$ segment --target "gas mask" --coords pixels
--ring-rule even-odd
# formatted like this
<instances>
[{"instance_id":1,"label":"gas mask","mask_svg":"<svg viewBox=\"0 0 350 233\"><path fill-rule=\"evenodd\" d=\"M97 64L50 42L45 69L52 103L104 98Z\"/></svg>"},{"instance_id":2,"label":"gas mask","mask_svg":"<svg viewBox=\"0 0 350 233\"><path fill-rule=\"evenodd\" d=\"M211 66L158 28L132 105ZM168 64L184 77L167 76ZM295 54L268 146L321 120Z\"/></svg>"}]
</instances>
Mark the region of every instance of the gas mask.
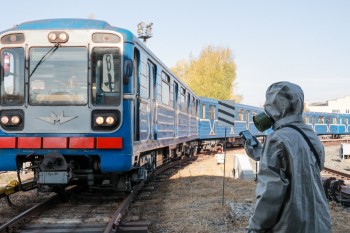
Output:
<instances>
[{"instance_id":1,"label":"gas mask","mask_svg":"<svg viewBox=\"0 0 350 233\"><path fill-rule=\"evenodd\" d=\"M253 116L253 120L254 124L259 131L262 132L268 129L272 126L274 122L272 118L271 118L265 111L260 113L255 116Z\"/></svg>"}]
</instances>

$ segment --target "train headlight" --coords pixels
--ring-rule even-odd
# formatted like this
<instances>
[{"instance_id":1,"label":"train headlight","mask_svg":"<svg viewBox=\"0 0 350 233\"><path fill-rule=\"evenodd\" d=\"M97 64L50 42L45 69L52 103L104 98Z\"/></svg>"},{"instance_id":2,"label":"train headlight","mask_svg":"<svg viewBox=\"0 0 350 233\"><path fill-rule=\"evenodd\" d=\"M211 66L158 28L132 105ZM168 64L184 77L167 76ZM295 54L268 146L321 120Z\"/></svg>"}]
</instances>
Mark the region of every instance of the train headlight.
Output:
<instances>
[{"instance_id":1,"label":"train headlight","mask_svg":"<svg viewBox=\"0 0 350 233\"><path fill-rule=\"evenodd\" d=\"M97 125L102 125L104 122L104 118L100 116L98 117L97 117L95 121Z\"/></svg>"},{"instance_id":2,"label":"train headlight","mask_svg":"<svg viewBox=\"0 0 350 233\"><path fill-rule=\"evenodd\" d=\"M65 33L60 33L59 35L59 39L62 41L67 41L68 39L68 35Z\"/></svg>"},{"instance_id":3,"label":"train headlight","mask_svg":"<svg viewBox=\"0 0 350 233\"><path fill-rule=\"evenodd\" d=\"M54 41L58 38L57 37L56 33L50 32L52 33L49 33L48 37L49 41Z\"/></svg>"},{"instance_id":4,"label":"train headlight","mask_svg":"<svg viewBox=\"0 0 350 233\"><path fill-rule=\"evenodd\" d=\"M68 41L69 37L69 36L66 32L60 31L53 31L48 34L48 38L49 42L54 43L64 43Z\"/></svg>"},{"instance_id":5,"label":"train headlight","mask_svg":"<svg viewBox=\"0 0 350 233\"><path fill-rule=\"evenodd\" d=\"M9 122L10 121L8 116L2 116L1 118L1 122L3 125L7 125Z\"/></svg>"},{"instance_id":6,"label":"train headlight","mask_svg":"<svg viewBox=\"0 0 350 233\"><path fill-rule=\"evenodd\" d=\"M2 129L10 131L18 131L23 130L24 126L24 113L23 111L18 109L19 110L4 110L0 111L0 122Z\"/></svg>"},{"instance_id":7,"label":"train headlight","mask_svg":"<svg viewBox=\"0 0 350 233\"><path fill-rule=\"evenodd\" d=\"M12 125L16 125L20 124L21 120L19 116L13 116L12 115L11 120Z\"/></svg>"},{"instance_id":8,"label":"train headlight","mask_svg":"<svg viewBox=\"0 0 350 233\"><path fill-rule=\"evenodd\" d=\"M114 117L110 116L109 115L106 119L106 124L111 125L112 125L116 122L115 121Z\"/></svg>"},{"instance_id":9,"label":"train headlight","mask_svg":"<svg viewBox=\"0 0 350 233\"><path fill-rule=\"evenodd\" d=\"M111 131L116 129L120 125L121 119L120 115L121 115L119 110L94 110L92 113L92 129L98 131Z\"/></svg>"}]
</instances>

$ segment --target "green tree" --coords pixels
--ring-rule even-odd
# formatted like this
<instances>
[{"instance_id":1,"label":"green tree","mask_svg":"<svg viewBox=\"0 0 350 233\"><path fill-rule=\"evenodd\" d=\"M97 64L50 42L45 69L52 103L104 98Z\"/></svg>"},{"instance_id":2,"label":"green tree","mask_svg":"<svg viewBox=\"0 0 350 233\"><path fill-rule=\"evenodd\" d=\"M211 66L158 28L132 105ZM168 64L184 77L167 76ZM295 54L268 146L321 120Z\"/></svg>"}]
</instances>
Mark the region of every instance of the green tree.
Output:
<instances>
[{"instance_id":1,"label":"green tree","mask_svg":"<svg viewBox=\"0 0 350 233\"><path fill-rule=\"evenodd\" d=\"M193 90L197 95L222 100L226 100L230 99L240 103L242 97L234 93L236 74L236 66L234 62L231 50L228 48L208 46L202 50L198 58L193 58L191 55L189 61L182 60L177 63L176 66L171 68L173 72Z\"/></svg>"}]
</instances>

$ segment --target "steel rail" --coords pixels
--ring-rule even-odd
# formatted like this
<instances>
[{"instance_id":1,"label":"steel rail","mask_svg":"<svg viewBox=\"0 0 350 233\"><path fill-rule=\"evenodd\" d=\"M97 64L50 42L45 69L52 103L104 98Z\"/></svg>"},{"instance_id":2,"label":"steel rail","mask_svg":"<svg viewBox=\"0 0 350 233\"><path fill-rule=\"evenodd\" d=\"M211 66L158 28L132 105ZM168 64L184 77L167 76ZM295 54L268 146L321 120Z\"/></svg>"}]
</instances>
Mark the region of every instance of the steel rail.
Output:
<instances>
[{"instance_id":1,"label":"steel rail","mask_svg":"<svg viewBox=\"0 0 350 233\"><path fill-rule=\"evenodd\" d=\"M127 209L129 206L129 205L134 198L137 193L144 187L144 183L142 182L135 186L135 187L131 193L127 196L119 206L108 223L106 229L105 227L104 233L109 233L113 230L115 231L121 219L127 210Z\"/></svg>"}]
</instances>

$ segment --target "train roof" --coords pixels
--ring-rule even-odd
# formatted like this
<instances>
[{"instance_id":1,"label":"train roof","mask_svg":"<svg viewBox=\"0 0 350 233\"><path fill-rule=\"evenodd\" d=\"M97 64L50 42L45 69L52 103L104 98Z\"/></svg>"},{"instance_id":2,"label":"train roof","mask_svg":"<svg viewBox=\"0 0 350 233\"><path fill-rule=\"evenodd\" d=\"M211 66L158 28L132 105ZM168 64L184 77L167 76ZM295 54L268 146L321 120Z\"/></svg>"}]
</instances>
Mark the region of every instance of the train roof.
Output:
<instances>
[{"instance_id":1,"label":"train roof","mask_svg":"<svg viewBox=\"0 0 350 233\"><path fill-rule=\"evenodd\" d=\"M47 30L80 29L84 29L107 30L116 31L124 35L125 40L129 42L135 40L133 33L129 30L112 26L105 21L101 20L90 19L70 18L58 18L56 19L46 19L24 22L15 26L16 27L0 32L3 33L7 31L36 30Z\"/></svg>"}]
</instances>

